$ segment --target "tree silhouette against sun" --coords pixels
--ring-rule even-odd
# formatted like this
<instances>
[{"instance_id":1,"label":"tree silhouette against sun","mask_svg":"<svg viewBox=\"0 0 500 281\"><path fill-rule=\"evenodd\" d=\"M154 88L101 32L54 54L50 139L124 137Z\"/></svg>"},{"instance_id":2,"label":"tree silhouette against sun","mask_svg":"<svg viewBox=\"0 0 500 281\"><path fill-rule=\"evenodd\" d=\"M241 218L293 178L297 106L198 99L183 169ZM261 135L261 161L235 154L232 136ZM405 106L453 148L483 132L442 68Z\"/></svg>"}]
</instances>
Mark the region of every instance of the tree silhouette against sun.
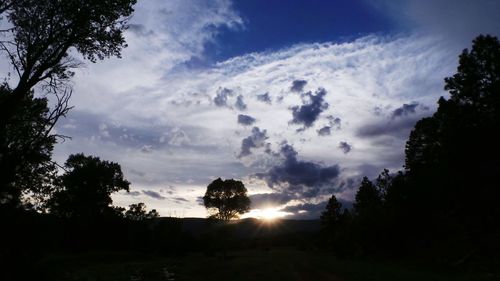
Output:
<instances>
[{"instance_id":1,"label":"tree silhouette against sun","mask_svg":"<svg viewBox=\"0 0 500 281\"><path fill-rule=\"evenodd\" d=\"M203 199L204 205L210 213L210 218L213 218L227 221L233 219L237 219L242 214L249 211L250 205L250 200L247 195L247 190L241 181L231 179L223 180L219 177L207 186L207 190Z\"/></svg>"}]
</instances>

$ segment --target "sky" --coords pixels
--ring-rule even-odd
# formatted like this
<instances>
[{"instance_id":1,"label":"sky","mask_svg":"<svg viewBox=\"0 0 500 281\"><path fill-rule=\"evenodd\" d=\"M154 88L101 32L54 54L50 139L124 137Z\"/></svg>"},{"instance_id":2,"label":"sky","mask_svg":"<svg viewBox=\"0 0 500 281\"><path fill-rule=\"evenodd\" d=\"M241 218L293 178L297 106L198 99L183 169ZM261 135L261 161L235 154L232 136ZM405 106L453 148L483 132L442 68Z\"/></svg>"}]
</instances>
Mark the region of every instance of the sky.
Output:
<instances>
[{"instance_id":1,"label":"sky","mask_svg":"<svg viewBox=\"0 0 500 281\"><path fill-rule=\"evenodd\" d=\"M70 154L81 152L119 163L131 185L130 192L113 195L114 204L122 206L140 202L159 211L162 216L205 217L207 212L200 202L208 184L218 177L242 180L253 203L250 216L258 215L260 209L271 208L288 218L317 218L325 206L325 202L333 193L348 207L362 176L374 179L385 167L394 172L403 168L405 143L412 128L419 119L434 114L439 96L446 96L443 79L455 72L459 54L479 33L500 35L500 2L493 0L355 0L292 0L288 1L270 0L235 1L225 0L139 0L125 36L128 46L122 53L122 59L114 58L96 63L87 62L77 70L73 82L72 109L66 118L58 123L56 131L72 138L55 146L54 159L62 164Z\"/></svg>"}]
</instances>

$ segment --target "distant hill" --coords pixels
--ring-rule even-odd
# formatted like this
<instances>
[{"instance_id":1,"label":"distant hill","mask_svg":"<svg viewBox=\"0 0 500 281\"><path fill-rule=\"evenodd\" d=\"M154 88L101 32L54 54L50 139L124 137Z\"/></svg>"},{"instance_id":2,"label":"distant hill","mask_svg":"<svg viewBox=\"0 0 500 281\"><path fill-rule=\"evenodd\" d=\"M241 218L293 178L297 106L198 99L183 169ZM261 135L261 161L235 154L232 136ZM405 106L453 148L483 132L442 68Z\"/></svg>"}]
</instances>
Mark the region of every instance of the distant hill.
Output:
<instances>
[{"instance_id":1,"label":"distant hill","mask_svg":"<svg viewBox=\"0 0 500 281\"><path fill-rule=\"evenodd\" d=\"M261 238L277 236L315 233L320 230L320 220L298 220L278 219L270 221L256 219L250 218L226 222L209 220L204 218L181 218L180 221L182 231L191 235L194 237L198 237L217 233L220 229L224 228L231 229L236 237L245 239L248 238ZM171 220L171 218L159 218L158 221L165 220Z\"/></svg>"}]
</instances>

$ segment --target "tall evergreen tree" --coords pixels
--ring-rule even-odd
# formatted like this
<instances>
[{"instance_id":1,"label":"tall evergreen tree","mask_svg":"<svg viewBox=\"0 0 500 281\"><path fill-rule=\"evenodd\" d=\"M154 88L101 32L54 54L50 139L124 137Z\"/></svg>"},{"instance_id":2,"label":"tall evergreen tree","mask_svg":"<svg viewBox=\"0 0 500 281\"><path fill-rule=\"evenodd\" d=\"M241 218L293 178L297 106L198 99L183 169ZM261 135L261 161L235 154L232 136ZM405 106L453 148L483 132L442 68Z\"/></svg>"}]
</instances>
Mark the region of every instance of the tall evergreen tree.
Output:
<instances>
[{"instance_id":1,"label":"tall evergreen tree","mask_svg":"<svg viewBox=\"0 0 500 281\"><path fill-rule=\"evenodd\" d=\"M358 190L355 196L354 209L358 214L369 212L372 210L380 207L382 203L380 193L375 186L367 177L363 177L362 181Z\"/></svg>"}]
</instances>

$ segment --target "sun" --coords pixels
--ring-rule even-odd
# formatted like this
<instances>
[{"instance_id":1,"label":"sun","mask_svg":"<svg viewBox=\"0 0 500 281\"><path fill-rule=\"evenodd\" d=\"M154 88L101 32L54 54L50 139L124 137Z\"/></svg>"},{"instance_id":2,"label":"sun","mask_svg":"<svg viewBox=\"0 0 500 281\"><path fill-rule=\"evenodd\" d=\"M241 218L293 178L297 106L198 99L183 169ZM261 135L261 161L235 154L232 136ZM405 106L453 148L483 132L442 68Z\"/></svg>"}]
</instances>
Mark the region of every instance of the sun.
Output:
<instances>
[{"instance_id":1,"label":"sun","mask_svg":"<svg viewBox=\"0 0 500 281\"><path fill-rule=\"evenodd\" d=\"M270 206L270 208L258 209L254 209L250 210L246 215L245 213L245 217L251 217L259 219L268 221L272 221L276 219L286 217L284 216L290 215L290 213L282 211L279 208L275 207L271 208Z\"/></svg>"}]
</instances>

